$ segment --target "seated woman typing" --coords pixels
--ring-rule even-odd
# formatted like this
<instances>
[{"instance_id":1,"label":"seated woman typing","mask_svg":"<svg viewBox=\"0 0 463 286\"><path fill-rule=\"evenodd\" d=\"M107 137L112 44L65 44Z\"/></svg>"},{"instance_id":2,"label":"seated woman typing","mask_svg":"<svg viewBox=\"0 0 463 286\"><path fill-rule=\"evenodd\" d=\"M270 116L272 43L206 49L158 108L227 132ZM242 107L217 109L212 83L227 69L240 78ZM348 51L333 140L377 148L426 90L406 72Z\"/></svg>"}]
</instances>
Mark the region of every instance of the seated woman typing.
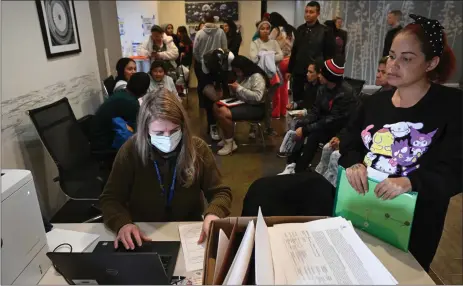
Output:
<instances>
[{"instance_id":1,"label":"seated woman typing","mask_svg":"<svg viewBox=\"0 0 463 286\"><path fill-rule=\"evenodd\" d=\"M118 234L114 245L117 249L120 240L125 248L135 249L135 241L140 246L143 240L148 239L133 222L201 221L204 214L203 231L198 242L203 241L208 233L211 221L228 216L230 212L232 196L230 188L224 185L213 155L204 141L192 135L186 113L180 101L171 93L165 90L157 90L144 99L137 121L138 132L122 146L118 153L108 180L100 199L104 222L111 230ZM209 203L207 209L203 210L202 191ZM134 242L131 237L136 238Z\"/></svg>"},{"instance_id":2,"label":"seated woman typing","mask_svg":"<svg viewBox=\"0 0 463 286\"><path fill-rule=\"evenodd\" d=\"M152 92L156 89L162 89L164 88L168 90L175 95L180 99L178 96L177 90L172 78L170 76L166 75L166 70L165 63L162 61L155 60L151 65L150 70L150 85L148 91L148 92Z\"/></svg>"},{"instance_id":3,"label":"seated woman typing","mask_svg":"<svg viewBox=\"0 0 463 286\"><path fill-rule=\"evenodd\" d=\"M117 62L116 66L117 76L115 80L116 82L113 91L114 92L125 89L129 80L134 73L136 73L136 65L135 61L129 58L122 58Z\"/></svg>"},{"instance_id":4,"label":"seated woman typing","mask_svg":"<svg viewBox=\"0 0 463 286\"><path fill-rule=\"evenodd\" d=\"M244 102L244 104L232 107L228 107L217 104L214 104L213 109L214 114L217 119L219 125L223 132L224 138L218 145L224 147L218 151L217 155L228 155L238 148L233 138L233 121L242 120L260 120L264 118L265 112L265 94L269 84L269 80L264 71L250 60L243 56L237 55L231 63L232 68L236 75L238 80L229 85L232 92L238 99Z\"/></svg>"},{"instance_id":5,"label":"seated woman typing","mask_svg":"<svg viewBox=\"0 0 463 286\"><path fill-rule=\"evenodd\" d=\"M408 25L395 36L390 49L387 65L388 83L398 89L394 91L385 91L367 99L357 117L349 126L346 137L341 140L340 151L342 155L338 163L347 169L347 178L354 189L361 195L368 191L367 176L381 181L374 190L376 197L385 200L390 200L403 193L411 191L418 193L410 240L410 251L425 270L429 269L441 237L450 197L462 191L462 92L439 84L448 80L455 69L455 57L447 42L443 28L438 21L410 14L415 22Z\"/></svg>"}]
</instances>

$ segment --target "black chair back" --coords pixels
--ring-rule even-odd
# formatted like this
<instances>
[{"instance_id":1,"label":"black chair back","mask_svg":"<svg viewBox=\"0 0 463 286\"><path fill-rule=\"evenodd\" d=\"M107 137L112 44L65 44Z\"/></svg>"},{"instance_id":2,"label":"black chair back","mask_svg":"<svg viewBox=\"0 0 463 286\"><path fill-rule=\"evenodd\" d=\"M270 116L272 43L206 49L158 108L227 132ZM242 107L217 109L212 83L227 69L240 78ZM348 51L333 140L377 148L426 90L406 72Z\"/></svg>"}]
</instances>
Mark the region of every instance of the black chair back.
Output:
<instances>
[{"instance_id":1,"label":"black chair back","mask_svg":"<svg viewBox=\"0 0 463 286\"><path fill-rule=\"evenodd\" d=\"M74 114L67 98L63 98L51 104L27 111L35 127L42 142L54 161L59 171L59 181L62 191L72 198L96 198L102 187L102 182L97 180L100 171L99 163L92 156L89 142Z\"/></svg>"},{"instance_id":2,"label":"black chair back","mask_svg":"<svg viewBox=\"0 0 463 286\"><path fill-rule=\"evenodd\" d=\"M363 89L364 83L365 85L365 80L355 79L347 77L344 77L344 80L352 86L354 90L356 96L360 94L360 93Z\"/></svg>"},{"instance_id":3,"label":"black chair back","mask_svg":"<svg viewBox=\"0 0 463 286\"><path fill-rule=\"evenodd\" d=\"M116 80L115 79L112 75L110 76L104 80L103 81L103 90L105 94L105 96L111 96L113 93L114 88L116 84Z\"/></svg>"}]
</instances>

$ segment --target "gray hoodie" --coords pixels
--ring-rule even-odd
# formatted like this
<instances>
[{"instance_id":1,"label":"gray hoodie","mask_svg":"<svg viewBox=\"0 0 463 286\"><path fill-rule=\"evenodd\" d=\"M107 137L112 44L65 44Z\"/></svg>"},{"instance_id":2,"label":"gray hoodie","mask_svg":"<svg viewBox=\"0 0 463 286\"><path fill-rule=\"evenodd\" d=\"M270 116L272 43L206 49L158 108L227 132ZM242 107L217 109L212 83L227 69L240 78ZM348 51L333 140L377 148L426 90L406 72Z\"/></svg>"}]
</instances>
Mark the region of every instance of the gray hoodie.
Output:
<instances>
[{"instance_id":1,"label":"gray hoodie","mask_svg":"<svg viewBox=\"0 0 463 286\"><path fill-rule=\"evenodd\" d=\"M213 23L206 23L202 30L197 33L195 37L193 49L193 56L197 62L203 63L203 56L206 52L220 48L224 50L228 49L227 44L227 39L224 31L217 26Z\"/></svg>"}]
</instances>

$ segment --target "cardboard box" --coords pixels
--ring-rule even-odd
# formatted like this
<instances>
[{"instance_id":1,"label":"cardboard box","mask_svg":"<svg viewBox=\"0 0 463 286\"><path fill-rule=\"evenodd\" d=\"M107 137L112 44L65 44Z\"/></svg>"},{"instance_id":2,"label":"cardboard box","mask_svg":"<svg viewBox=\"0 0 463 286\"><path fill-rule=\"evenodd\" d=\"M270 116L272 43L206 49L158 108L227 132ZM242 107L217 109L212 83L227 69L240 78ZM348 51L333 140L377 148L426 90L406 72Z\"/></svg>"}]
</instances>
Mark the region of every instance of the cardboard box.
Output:
<instances>
[{"instance_id":1,"label":"cardboard box","mask_svg":"<svg viewBox=\"0 0 463 286\"><path fill-rule=\"evenodd\" d=\"M203 278L203 285L222 285L226 276L240 244L247 226L252 219L256 225L257 217L231 217L213 221L212 221L210 230L208 236L205 252ZM279 216L277 217L264 217L265 221L268 227L278 224L287 223L302 223L327 218L326 216ZM217 256L218 238L220 229L222 229L229 239L229 246L226 251L222 267L219 270L216 278L214 281L216 254ZM255 284L254 279L254 255L252 255L249 267L245 270L247 273L245 280L243 284L251 285Z\"/></svg>"}]
</instances>

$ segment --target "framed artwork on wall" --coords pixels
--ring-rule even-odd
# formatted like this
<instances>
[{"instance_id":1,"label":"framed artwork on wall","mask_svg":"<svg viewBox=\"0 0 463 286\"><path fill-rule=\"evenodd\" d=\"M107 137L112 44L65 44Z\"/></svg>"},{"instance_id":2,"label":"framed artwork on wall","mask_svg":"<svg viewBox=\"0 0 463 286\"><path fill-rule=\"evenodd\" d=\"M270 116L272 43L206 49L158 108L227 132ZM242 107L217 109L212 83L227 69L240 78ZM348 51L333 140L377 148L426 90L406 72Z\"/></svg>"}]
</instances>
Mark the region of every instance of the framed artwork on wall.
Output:
<instances>
[{"instance_id":1,"label":"framed artwork on wall","mask_svg":"<svg viewBox=\"0 0 463 286\"><path fill-rule=\"evenodd\" d=\"M222 22L227 19L230 19L236 21L238 20L238 1L222 2L192 2L186 1L185 5L186 23L188 24L200 22L203 18L205 13L209 12L213 15L216 22Z\"/></svg>"},{"instance_id":2,"label":"framed artwork on wall","mask_svg":"<svg viewBox=\"0 0 463 286\"><path fill-rule=\"evenodd\" d=\"M74 4L74 1L70 0L36 0L37 9L45 47L47 58L52 58L81 52L81 46Z\"/></svg>"}]
</instances>

